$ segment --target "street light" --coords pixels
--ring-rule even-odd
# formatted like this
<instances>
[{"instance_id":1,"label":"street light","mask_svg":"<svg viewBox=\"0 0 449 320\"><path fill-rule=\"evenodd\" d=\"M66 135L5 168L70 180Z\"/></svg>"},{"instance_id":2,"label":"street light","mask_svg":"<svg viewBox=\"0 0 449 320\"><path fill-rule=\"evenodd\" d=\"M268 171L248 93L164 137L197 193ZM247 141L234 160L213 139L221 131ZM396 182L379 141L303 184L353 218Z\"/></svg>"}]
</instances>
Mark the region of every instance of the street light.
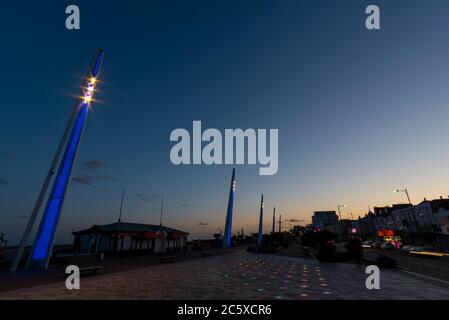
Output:
<instances>
[{"instance_id":1,"label":"street light","mask_svg":"<svg viewBox=\"0 0 449 320\"><path fill-rule=\"evenodd\" d=\"M338 206L338 211L340 221L341 219L341 215L340 208L344 208L347 206L344 204L340 205L339 203Z\"/></svg>"},{"instance_id":2,"label":"street light","mask_svg":"<svg viewBox=\"0 0 449 320\"><path fill-rule=\"evenodd\" d=\"M410 205L412 204L409 196L407 188L403 188L405 189L397 189L396 188L395 193L404 192L406 194L408 201Z\"/></svg>"},{"instance_id":3,"label":"street light","mask_svg":"<svg viewBox=\"0 0 449 320\"><path fill-rule=\"evenodd\" d=\"M406 194L408 201L409 205L410 203L413 219L413 220L415 224L417 234L419 234L419 232L418 223L414 212L414 208L411 202L408 192L407 188L403 188L405 189L397 189L396 188L395 193L404 192Z\"/></svg>"}]
</instances>

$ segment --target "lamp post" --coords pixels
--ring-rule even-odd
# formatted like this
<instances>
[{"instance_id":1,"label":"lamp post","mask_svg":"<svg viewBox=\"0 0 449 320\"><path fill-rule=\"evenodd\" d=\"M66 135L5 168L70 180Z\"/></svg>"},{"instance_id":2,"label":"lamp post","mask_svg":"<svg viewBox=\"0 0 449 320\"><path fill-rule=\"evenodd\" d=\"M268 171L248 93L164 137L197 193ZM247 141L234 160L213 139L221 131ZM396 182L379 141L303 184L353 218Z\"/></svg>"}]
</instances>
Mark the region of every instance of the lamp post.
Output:
<instances>
[{"instance_id":1,"label":"lamp post","mask_svg":"<svg viewBox=\"0 0 449 320\"><path fill-rule=\"evenodd\" d=\"M414 207L412 203L411 202L407 188L403 188L405 189L397 189L396 188L395 193L404 192L406 194L408 201L409 205L410 203L412 213L413 221L415 225L417 234L419 235L420 234L418 224L414 211Z\"/></svg>"},{"instance_id":2,"label":"lamp post","mask_svg":"<svg viewBox=\"0 0 449 320\"><path fill-rule=\"evenodd\" d=\"M344 204L338 204L338 208L339 222L337 224L337 232L340 234L344 233L343 232L343 225L341 223L341 210L339 209L344 208L347 206Z\"/></svg>"},{"instance_id":3,"label":"lamp post","mask_svg":"<svg viewBox=\"0 0 449 320\"><path fill-rule=\"evenodd\" d=\"M261 248L263 239L263 218L264 202L263 193L261 196L260 210L259 221L259 225L257 243L257 248L258 252Z\"/></svg>"},{"instance_id":4,"label":"lamp post","mask_svg":"<svg viewBox=\"0 0 449 320\"><path fill-rule=\"evenodd\" d=\"M342 205L338 204L338 211L340 221L341 219L341 214L340 210L341 208L345 208L347 206L343 204Z\"/></svg>"},{"instance_id":5,"label":"lamp post","mask_svg":"<svg viewBox=\"0 0 449 320\"><path fill-rule=\"evenodd\" d=\"M228 205L227 209L225 226L224 230L223 241L223 248L230 248L232 243L231 241L232 231L233 206L234 200L234 196L236 188L235 167L232 172L232 174L229 194Z\"/></svg>"},{"instance_id":6,"label":"lamp post","mask_svg":"<svg viewBox=\"0 0 449 320\"><path fill-rule=\"evenodd\" d=\"M409 196L407 188L403 188L405 189L397 189L396 188L395 193L404 192L406 194L408 201L410 205L412 204Z\"/></svg>"}]
</instances>

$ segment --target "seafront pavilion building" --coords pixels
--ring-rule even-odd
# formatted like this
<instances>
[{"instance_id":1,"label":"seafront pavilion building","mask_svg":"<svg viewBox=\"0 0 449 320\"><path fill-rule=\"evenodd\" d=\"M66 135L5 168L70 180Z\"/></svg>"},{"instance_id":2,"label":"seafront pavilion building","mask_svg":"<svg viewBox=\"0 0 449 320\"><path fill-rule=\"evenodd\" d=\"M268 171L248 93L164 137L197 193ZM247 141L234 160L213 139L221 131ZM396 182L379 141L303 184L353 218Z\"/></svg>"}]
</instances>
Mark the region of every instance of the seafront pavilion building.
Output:
<instances>
[{"instance_id":1,"label":"seafront pavilion building","mask_svg":"<svg viewBox=\"0 0 449 320\"><path fill-rule=\"evenodd\" d=\"M186 232L163 226L146 224L119 222L103 225L95 225L87 229L73 232L74 238L74 248L76 253L97 254L104 252L138 251L152 253L157 253L178 251L182 251L186 249L188 232Z\"/></svg>"}]
</instances>

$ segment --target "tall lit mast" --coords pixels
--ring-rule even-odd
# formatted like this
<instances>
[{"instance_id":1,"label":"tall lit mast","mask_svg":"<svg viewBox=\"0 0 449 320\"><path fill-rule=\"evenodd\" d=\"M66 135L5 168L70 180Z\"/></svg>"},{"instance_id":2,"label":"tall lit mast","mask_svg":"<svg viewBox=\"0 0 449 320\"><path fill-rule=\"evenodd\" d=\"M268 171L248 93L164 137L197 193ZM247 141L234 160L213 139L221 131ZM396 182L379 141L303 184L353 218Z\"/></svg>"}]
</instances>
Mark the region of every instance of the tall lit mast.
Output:
<instances>
[{"instance_id":1,"label":"tall lit mast","mask_svg":"<svg viewBox=\"0 0 449 320\"><path fill-rule=\"evenodd\" d=\"M48 198L46 207L41 220L40 225L29 256L27 267L31 269L43 270L47 269L51 254L55 235L67 189L85 125L88 111L94 92L97 79L104 56L104 51L99 49L88 72L86 83L82 91L82 95L76 103L66 128L58 146L57 150L31 215L19 247L17 254L10 271L15 272L21 259L29 237L53 176L56 174L50 194ZM59 167L57 171L55 170L59 162Z\"/></svg>"},{"instance_id":2,"label":"tall lit mast","mask_svg":"<svg viewBox=\"0 0 449 320\"><path fill-rule=\"evenodd\" d=\"M262 244L263 234L263 212L264 206L263 193L261 197L260 211L259 222L259 226L257 242L257 248L260 248Z\"/></svg>"},{"instance_id":3,"label":"tall lit mast","mask_svg":"<svg viewBox=\"0 0 449 320\"><path fill-rule=\"evenodd\" d=\"M234 195L236 187L235 172L235 167L232 172L231 184L230 189L228 204L227 211L225 227L223 238L223 247L228 249L231 245L232 223L232 222Z\"/></svg>"}]
</instances>

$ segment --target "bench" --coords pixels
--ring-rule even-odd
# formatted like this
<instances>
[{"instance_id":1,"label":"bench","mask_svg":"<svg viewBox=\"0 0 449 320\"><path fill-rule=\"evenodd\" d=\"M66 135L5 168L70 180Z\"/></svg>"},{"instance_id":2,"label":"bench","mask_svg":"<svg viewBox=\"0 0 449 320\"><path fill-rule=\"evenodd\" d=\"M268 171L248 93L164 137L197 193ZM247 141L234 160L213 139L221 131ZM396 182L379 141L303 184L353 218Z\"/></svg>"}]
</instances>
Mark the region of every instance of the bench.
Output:
<instances>
[{"instance_id":1,"label":"bench","mask_svg":"<svg viewBox=\"0 0 449 320\"><path fill-rule=\"evenodd\" d=\"M103 268L103 266L90 266L86 267L81 267L79 268L80 274L84 274L88 273L97 274L98 270Z\"/></svg>"},{"instance_id":2,"label":"bench","mask_svg":"<svg viewBox=\"0 0 449 320\"><path fill-rule=\"evenodd\" d=\"M172 256L164 256L159 258L160 262L174 262L174 257Z\"/></svg>"},{"instance_id":3,"label":"bench","mask_svg":"<svg viewBox=\"0 0 449 320\"><path fill-rule=\"evenodd\" d=\"M208 251L204 251L199 254L203 257L210 256L211 256L211 253Z\"/></svg>"}]
</instances>

